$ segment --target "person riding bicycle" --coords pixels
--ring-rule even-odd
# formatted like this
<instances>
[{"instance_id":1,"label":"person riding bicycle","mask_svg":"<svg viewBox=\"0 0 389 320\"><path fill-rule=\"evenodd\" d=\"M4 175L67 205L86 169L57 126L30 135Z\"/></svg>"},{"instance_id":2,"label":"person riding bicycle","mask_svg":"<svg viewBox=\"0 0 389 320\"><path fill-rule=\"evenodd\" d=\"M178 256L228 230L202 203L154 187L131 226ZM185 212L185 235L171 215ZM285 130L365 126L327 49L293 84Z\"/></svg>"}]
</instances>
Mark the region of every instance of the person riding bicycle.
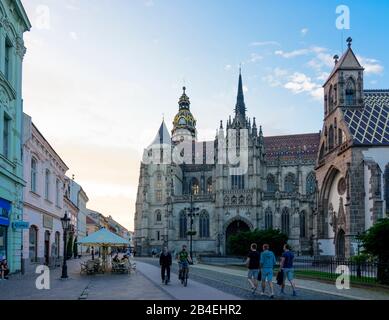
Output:
<instances>
[{"instance_id":1,"label":"person riding bicycle","mask_svg":"<svg viewBox=\"0 0 389 320\"><path fill-rule=\"evenodd\" d=\"M179 278L181 281L181 277L182 271L185 267L187 270L188 273L189 271L189 263L191 262L191 258L189 255L189 254L186 249L187 247L188 246L184 245L183 244L182 249L177 255L179 267Z\"/></svg>"}]
</instances>

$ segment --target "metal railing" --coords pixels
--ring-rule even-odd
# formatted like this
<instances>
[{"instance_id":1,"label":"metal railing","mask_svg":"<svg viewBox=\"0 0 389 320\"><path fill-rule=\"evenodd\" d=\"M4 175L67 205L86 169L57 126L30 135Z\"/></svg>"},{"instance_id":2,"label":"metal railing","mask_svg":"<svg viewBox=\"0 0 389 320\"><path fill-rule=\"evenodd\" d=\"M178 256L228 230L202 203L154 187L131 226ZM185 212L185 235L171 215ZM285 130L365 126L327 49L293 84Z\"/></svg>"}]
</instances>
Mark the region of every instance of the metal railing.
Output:
<instances>
[{"instance_id":1,"label":"metal railing","mask_svg":"<svg viewBox=\"0 0 389 320\"><path fill-rule=\"evenodd\" d=\"M378 275L379 269L383 270L388 273L389 265L382 265L377 262L357 261L351 259L341 258L333 258L329 257L327 258L320 257L314 258L302 258L296 257L293 264L295 271L296 271L309 276L327 279L336 279L343 272L342 270L346 269L350 276L351 281L355 281L365 283L374 283L378 282Z\"/></svg>"}]
</instances>

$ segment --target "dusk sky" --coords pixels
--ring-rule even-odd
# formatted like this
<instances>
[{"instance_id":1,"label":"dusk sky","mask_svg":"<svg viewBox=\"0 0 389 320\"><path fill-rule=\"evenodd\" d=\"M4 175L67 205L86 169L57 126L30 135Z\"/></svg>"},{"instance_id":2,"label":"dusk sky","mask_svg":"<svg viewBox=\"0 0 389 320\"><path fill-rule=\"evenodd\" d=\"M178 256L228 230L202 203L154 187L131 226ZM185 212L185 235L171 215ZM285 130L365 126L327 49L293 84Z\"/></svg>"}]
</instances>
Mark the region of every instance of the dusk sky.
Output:
<instances>
[{"instance_id":1,"label":"dusk sky","mask_svg":"<svg viewBox=\"0 0 389 320\"><path fill-rule=\"evenodd\" d=\"M191 110L196 118L199 139L213 139L220 120L226 120L235 106L239 67L241 63L245 92L245 98L249 116L256 117L266 136L321 131L323 117L322 86L334 63L332 56L346 50L346 37L353 37L353 48L365 70L365 88L389 88L389 45L387 39L389 1L311 1L165 0L23 0L33 27L25 36L27 51L24 62L24 110L70 168L68 176L75 174L76 181L83 186L90 199L88 207L113 217L132 230L140 162L143 150L154 138L163 116L170 131L184 83L191 101ZM336 9L338 5L347 5L350 10L350 30L337 30L335 23L337 18Z\"/></svg>"}]
</instances>

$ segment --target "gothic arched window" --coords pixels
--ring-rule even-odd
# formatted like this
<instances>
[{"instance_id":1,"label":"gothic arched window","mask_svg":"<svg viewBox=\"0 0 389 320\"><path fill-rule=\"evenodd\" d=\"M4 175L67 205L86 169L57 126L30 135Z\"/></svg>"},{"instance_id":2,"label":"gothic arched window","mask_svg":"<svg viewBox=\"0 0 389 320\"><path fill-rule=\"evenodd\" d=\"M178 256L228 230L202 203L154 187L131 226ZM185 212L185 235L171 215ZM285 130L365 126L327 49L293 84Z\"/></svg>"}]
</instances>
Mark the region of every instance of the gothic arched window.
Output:
<instances>
[{"instance_id":1,"label":"gothic arched window","mask_svg":"<svg viewBox=\"0 0 389 320\"><path fill-rule=\"evenodd\" d=\"M191 193L194 195L198 195L200 192L200 188L199 181L195 178L194 177L191 181Z\"/></svg>"},{"instance_id":2,"label":"gothic arched window","mask_svg":"<svg viewBox=\"0 0 389 320\"><path fill-rule=\"evenodd\" d=\"M312 170L307 176L306 181L306 194L311 194L315 193L316 189L316 179L315 174Z\"/></svg>"},{"instance_id":3,"label":"gothic arched window","mask_svg":"<svg viewBox=\"0 0 389 320\"><path fill-rule=\"evenodd\" d=\"M334 98L333 87L331 84L329 91L329 107L328 109L330 113L333 109L334 103Z\"/></svg>"},{"instance_id":4,"label":"gothic arched window","mask_svg":"<svg viewBox=\"0 0 389 320\"><path fill-rule=\"evenodd\" d=\"M273 218L272 211L270 207L268 207L265 211L265 228L266 230L271 229L273 229Z\"/></svg>"},{"instance_id":5,"label":"gothic arched window","mask_svg":"<svg viewBox=\"0 0 389 320\"><path fill-rule=\"evenodd\" d=\"M267 179L267 192L272 192L272 193L276 191L276 183L275 178L273 174L268 174Z\"/></svg>"},{"instance_id":6,"label":"gothic arched window","mask_svg":"<svg viewBox=\"0 0 389 320\"><path fill-rule=\"evenodd\" d=\"M346 105L351 106L356 104L356 88L354 80L350 77L347 81L346 85L345 96Z\"/></svg>"},{"instance_id":7,"label":"gothic arched window","mask_svg":"<svg viewBox=\"0 0 389 320\"><path fill-rule=\"evenodd\" d=\"M296 188L296 182L295 175L292 173L288 173L286 177L285 176L284 185L284 191L290 193L294 192Z\"/></svg>"},{"instance_id":8,"label":"gothic arched window","mask_svg":"<svg viewBox=\"0 0 389 320\"><path fill-rule=\"evenodd\" d=\"M300 224L300 238L305 238L306 236L306 215L305 211L302 211L300 214L299 220Z\"/></svg>"},{"instance_id":9,"label":"gothic arched window","mask_svg":"<svg viewBox=\"0 0 389 320\"><path fill-rule=\"evenodd\" d=\"M213 187L212 178L210 178L212 177L208 178L207 183L207 193L210 194L213 192Z\"/></svg>"},{"instance_id":10,"label":"gothic arched window","mask_svg":"<svg viewBox=\"0 0 389 320\"><path fill-rule=\"evenodd\" d=\"M156 220L157 222L161 222L162 220L162 215L160 210L157 210L156 213Z\"/></svg>"},{"instance_id":11,"label":"gothic arched window","mask_svg":"<svg viewBox=\"0 0 389 320\"><path fill-rule=\"evenodd\" d=\"M290 220L289 213L289 209L285 207L286 208L283 208L281 216L281 230L284 234L288 235L289 234Z\"/></svg>"},{"instance_id":12,"label":"gothic arched window","mask_svg":"<svg viewBox=\"0 0 389 320\"><path fill-rule=\"evenodd\" d=\"M334 129L332 125L331 125L328 132L328 144L329 150L333 149L334 145Z\"/></svg>"},{"instance_id":13,"label":"gothic arched window","mask_svg":"<svg viewBox=\"0 0 389 320\"><path fill-rule=\"evenodd\" d=\"M210 229L209 214L205 211L204 211L200 214L199 221L199 234L200 238L209 238L210 236Z\"/></svg>"},{"instance_id":14,"label":"gothic arched window","mask_svg":"<svg viewBox=\"0 0 389 320\"><path fill-rule=\"evenodd\" d=\"M386 166L385 170L384 179L385 192L386 210L386 214L389 215L389 162Z\"/></svg>"},{"instance_id":15,"label":"gothic arched window","mask_svg":"<svg viewBox=\"0 0 389 320\"><path fill-rule=\"evenodd\" d=\"M180 213L179 224L179 232L180 238L186 238L187 236L187 217L184 211Z\"/></svg>"}]
</instances>

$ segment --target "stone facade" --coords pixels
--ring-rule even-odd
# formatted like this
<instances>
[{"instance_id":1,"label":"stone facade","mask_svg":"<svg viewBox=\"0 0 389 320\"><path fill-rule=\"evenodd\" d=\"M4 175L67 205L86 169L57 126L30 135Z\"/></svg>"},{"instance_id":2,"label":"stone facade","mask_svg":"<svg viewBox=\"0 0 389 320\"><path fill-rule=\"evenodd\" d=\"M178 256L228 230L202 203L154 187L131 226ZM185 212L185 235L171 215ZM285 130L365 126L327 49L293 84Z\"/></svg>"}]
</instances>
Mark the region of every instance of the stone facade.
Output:
<instances>
[{"instance_id":1,"label":"stone facade","mask_svg":"<svg viewBox=\"0 0 389 320\"><path fill-rule=\"evenodd\" d=\"M357 254L357 246L356 237L370 227L379 219L385 217L388 200L388 194L383 191L388 188L389 180L385 174L389 159L389 90L363 90L363 68L359 63L351 47L351 38L348 38L349 48L340 59L335 56L335 66L324 86L324 122L320 140L320 148L316 168L316 174L318 186L318 208L314 220L315 228L314 237L316 254L346 257Z\"/></svg>"},{"instance_id":2,"label":"stone facade","mask_svg":"<svg viewBox=\"0 0 389 320\"><path fill-rule=\"evenodd\" d=\"M31 26L20 0L0 0L0 7L0 256L0 259L7 258L11 272L21 271L22 241L22 231L20 223L23 219L23 204L22 199L24 186L22 160L22 134L23 118L22 95L22 63L26 50L23 39L24 32L29 31Z\"/></svg>"}]
</instances>

